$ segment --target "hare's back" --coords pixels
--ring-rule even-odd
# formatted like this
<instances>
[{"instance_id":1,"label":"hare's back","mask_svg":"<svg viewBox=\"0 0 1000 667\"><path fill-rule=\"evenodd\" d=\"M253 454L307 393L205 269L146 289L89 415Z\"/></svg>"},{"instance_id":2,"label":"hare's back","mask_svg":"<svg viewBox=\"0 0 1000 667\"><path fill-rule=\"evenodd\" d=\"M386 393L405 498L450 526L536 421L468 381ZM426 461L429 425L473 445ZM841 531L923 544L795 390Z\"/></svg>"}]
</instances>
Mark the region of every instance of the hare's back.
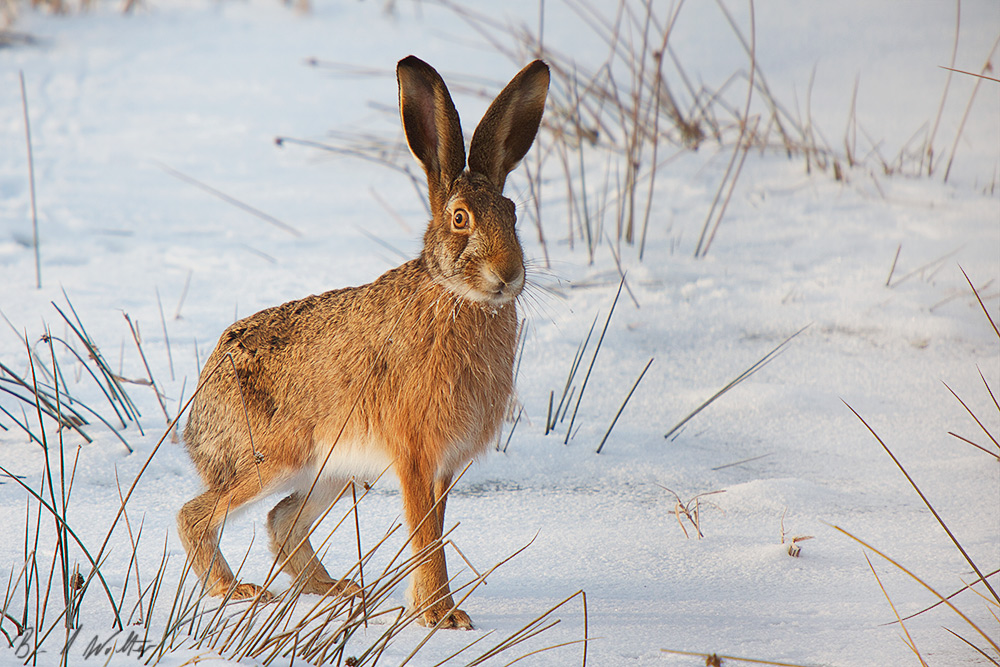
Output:
<instances>
[{"instance_id":1,"label":"hare's back","mask_svg":"<svg viewBox=\"0 0 1000 667\"><path fill-rule=\"evenodd\" d=\"M255 359L293 356L303 352L300 347L312 352L319 346L338 348L359 336L384 328L388 316L399 309L423 278L419 266L419 260L414 260L384 274L372 283L338 289L269 307L230 325L220 337L216 352L224 354L247 355Z\"/></svg>"}]
</instances>

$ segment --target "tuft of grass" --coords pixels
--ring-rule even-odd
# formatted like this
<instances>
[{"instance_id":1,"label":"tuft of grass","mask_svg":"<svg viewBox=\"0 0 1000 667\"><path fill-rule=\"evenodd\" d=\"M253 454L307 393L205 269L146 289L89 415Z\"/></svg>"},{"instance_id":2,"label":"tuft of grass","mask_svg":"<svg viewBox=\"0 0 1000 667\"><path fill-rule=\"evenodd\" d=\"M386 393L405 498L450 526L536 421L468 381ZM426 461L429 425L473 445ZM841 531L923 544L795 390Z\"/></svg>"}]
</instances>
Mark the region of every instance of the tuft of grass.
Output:
<instances>
[{"instance_id":1,"label":"tuft of grass","mask_svg":"<svg viewBox=\"0 0 1000 667\"><path fill-rule=\"evenodd\" d=\"M562 444L567 444L573 432L572 428L577 416L584 393L602 344L624 284L625 280L625 276L623 275L610 309L605 323L597 342L594 353L580 388L571 418Z\"/></svg>"},{"instance_id":2,"label":"tuft of grass","mask_svg":"<svg viewBox=\"0 0 1000 667\"><path fill-rule=\"evenodd\" d=\"M19 401L23 412L25 405L37 408L48 418L58 423L60 428L73 430L89 444L93 439L83 428L89 424L88 416L100 421L132 453L132 447L108 419L117 419L122 429L126 427L126 419L136 423L142 434L138 411L122 386L121 378L111 371L105 359L87 331L67 295L67 303L73 319L69 318L63 310L53 302L53 306L84 349L79 351L69 340L52 335L47 326L39 342L49 347L49 356L52 360L50 369L27 341L27 334L18 333L27 350L29 363L38 374L31 382L9 366L0 361L0 398L7 396ZM61 352L67 352L76 363L76 369L91 379L107 400L115 417L106 417L96 408L73 397L53 347L58 342ZM42 446L43 438L34 429L26 416L19 419L12 411L0 403L0 412L27 434L30 440ZM0 420L0 427L6 428Z\"/></svg>"},{"instance_id":3,"label":"tuft of grass","mask_svg":"<svg viewBox=\"0 0 1000 667\"><path fill-rule=\"evenodd\" d=\"M700 493L685 501L674 491L664 486L656 484L662 489L668 492L674 499L674 515L686 538L690 537L682 519L686 519L694 529L698 539L704 538L704 534L701 529L701 522L702 498L713 495L724 493L724 489ZM708 503L712 507L721 510L715 503Z\"/></svg>"},{"instance_id":4,"label":"tuft of grass","mask_svg":"<svg viewBox=\"0 0 1000 667\"><path fill-rule=\"evenodd\" d=\"M550 393L548 410L546 420L545 435L554 430L558 421L565 418L564 403L567 411L576 389L572 384L587 346L591 337L599 315L597 313L587 335L578 347L571 364L563 390L558 403L553 410L554 398L554 390Z\"/></svg>"},{"instance_id":5,"label":"tuft of grass","mask_svg":"<svg viewBox=\"0 0 1000 667\"><path fill-rule=\"evenodd\" d=\"M87 331L68 296L64 290L64 296L74 319L72 320L52 301L53 306L78 339L83 345L89 359L93 361L101 378L98 382L121 421L124 428L125 423L121 413L128 419L136 424L140 435L144 435L139 419L141 415L122 385L123 378L114 373ZM83 363L83 356L73 351L74 355ZM90 374L97 380L96 375ZM67 343L66 347L71 348Z\"/></svg>"}]
</instances>

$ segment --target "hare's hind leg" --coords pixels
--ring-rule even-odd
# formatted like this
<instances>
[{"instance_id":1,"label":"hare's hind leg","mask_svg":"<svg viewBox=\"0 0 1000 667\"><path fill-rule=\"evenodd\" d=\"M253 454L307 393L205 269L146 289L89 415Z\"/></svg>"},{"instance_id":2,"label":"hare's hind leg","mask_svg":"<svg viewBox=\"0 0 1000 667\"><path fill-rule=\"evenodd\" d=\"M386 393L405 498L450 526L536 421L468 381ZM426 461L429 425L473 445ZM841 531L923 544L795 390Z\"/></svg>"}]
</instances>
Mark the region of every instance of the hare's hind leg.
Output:
<instances>
[{"instance_id":1,"label":"hare's hind leg","mask_svg":"<svg viewBox=\"0 0 1000 667\"><path fill-rule=\"evenodd\" d=\"M273 596L261 587L247 583L237 584L228 563L219 548L218 529L229 513L254 497L253 490L244 485L227 492L212 488L185 504L178 514L177 519L180 538L187 552L193 571L202 578L210 595L223 596L232 588L231 599L251 598L261 593L264 600Z\"/></svg>"},{"instance_id":2,"label":"hare's hind leg","mask_svg":"<svg viewBox=\"0 0 1000 667\"><path fill-rule=\"evenodd\" d=\"M316 556L310 541L311 526L316 520L337 498L343 486L328 487L328 491L323 493L318 485L309 496L304 491L297 491L279 502L268 514L268 530L271 540L271 549L283 571L288 574L297 582L301 579L303 593L324 595L329 594L351 596L359 594L361 590L357 585L346 579L338 581L332 578Z\"/></svg>"}]
</instances>

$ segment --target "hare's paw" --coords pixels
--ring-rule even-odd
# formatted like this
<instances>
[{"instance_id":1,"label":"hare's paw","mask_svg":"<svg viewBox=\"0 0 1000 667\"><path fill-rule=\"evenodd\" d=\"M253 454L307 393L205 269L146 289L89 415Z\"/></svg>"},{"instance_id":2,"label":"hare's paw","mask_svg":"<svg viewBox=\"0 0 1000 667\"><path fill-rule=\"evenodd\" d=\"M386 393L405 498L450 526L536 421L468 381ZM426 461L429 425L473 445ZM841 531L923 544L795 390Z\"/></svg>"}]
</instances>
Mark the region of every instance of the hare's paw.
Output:
<instances>
[{"instance_id":1,"label":"hare's paw","mask_svg":"<svg viewBox=\"0 0 1000 667\"><path fill-rule=\"evenodd\" d=\"M362 593L362 589L352 581L346 578L340 580L331 587L330 588L330 595L337 595L348 598L360 597Z\"/></svg>"},{"instance_id":2,"label":"hare's paw","mask_svg":"<svg viewBox=\"0 0 1000 667\"><path fill-rule=\"evenodd\" d=\"M440 607L433 607L424 611L418 621L419 624L426 627L439 627L445 629L453 629L470 630L474 629L471 619L467 613L456 608Z\"/></svg>"},{"instance_id":3,"label":"hare's paw","mask_svg":"<svg viewBox=\"0 0 1000 667\"><path fill-rule=\"evenodd\" d=\"M336 596L349 598L361 595L361 588L353 582L346 578L339 581L322 580L314 579L308 581L304 584L301 592L304 594L311 594L336 597Z\"/></svg>"},{"instance_id":4,"label":"hare's paw","mask_svg":"<svg viewBox=\"0 0 1000 667\"><path fill-rule=\"evenodd\" d=\"M230 600L239 600L255 598L259 595L261 601L266 602L271 600L274 596L271 592L260 586L249 583L242 583L232 586L232 592L230 593L231 584L226 584L219 582L209 590L210 595L221 597L229 594Z\"/></svg>"}]
</instances>

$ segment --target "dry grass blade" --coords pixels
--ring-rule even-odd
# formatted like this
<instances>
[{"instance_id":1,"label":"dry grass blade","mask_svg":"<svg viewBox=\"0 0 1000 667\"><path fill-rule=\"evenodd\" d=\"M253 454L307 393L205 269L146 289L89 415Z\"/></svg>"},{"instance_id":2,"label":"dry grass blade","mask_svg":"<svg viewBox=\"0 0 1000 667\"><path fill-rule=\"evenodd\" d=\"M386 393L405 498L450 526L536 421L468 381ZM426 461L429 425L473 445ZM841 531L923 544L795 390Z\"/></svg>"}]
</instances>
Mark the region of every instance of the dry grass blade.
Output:
<instances>
[{"instance_id":1,"label":"dry grass blade","mask_svg":"<svg viewBox=\"0 0 1000 667\"><path fill-rule=\"evenodd\" d=\"M925 149L921 155L920 171L923 172L923 158L927 157L927 175L929 176L933 173L934 163L933 145L943 113L952 78L951 71L947 75L938 108L932 128L926 142ZM961 0L955 0L956 7L955 30L949 67L944 68L953 71L956 61L961 25Z\"/></svg>"},{"instance_id":2,"label":"dry grass blade","mask_svg":"<svg viewBox=\"0 0 1000 667\"><path fill-rule=\"evenodd\" d=\"M153 377L153 375L142 347L141 340L137 327L133 322L127 313L122 313L130 329L132 336L149 379L149 383L152 388L166 420L166 423L171 423L171 419L167 410L163 397Z\"/></svg>"},{"instance_id":3,"label":"dry grass blade","mask_svg":"<svg viewBox=\"0 0 1000 667\"><path fill-rule=\"evenodd\" d=\"M595 351L580 389L570 422L563 443L567 444L572 432L572 428L576 418L585 389L600 350L603 341L625 282L625 276L623 275L611 307L606 321L596 345Z\"/></svg>"},{"instance_id":4,"label":"dry grass blade","mask_svg":"<svg viewBox=\"0 0 1000 667\"><path fill-rule=\"evenodd\" d=\"M406 176L416 192L427 213L430 213L429 204L426 200L425 186L420 177L416 175L407 163L401 163L401 157L406 155L405 145L395 141L385 141L376 137L364 136L360 138L356 135L344 134L346 135L334 135L333 139L342 143L332 145L310 140L287 137L277 137L274 142L279 146L290 144L314 148L342 155L360 158L392 169Z\"/></svg>"},{"instance_id":5,"label":"dry grass blade","mask_svg":"<svg viewBox=\"0 0 1000 667\"><path fill-rule=\"evenodd\" d=\"M944 261L959 253L965 246L960 246L940 257L917 267L901 277L888 287L895 287L916 275L923 274L927 269L935 268L935 273L940 267Z\"/></svg>"},{"instance_id":6,"label":"dry grass blade","mask_svg":"<svg viewBox=\"0 0 1000 667\"><path fill-rule=\"evenodd\" d=\"M172 381L176 380L172 356L172 352L163 309L158 286L155 290L157 300L157 304L161 321L161 325L167 353L169 367Z\"/></svg>"},{"instance_id":7,"label":"dry grass blade","mask_svg":"<svg viewBox=\"0 0 1000 667\"><path fill-rule=\"evenodd\" d=\"M610 252L614 261L617 270L625 286L625 288L629 296L637 310L640 309L640 305L625 277L625 272L622 267L619 254L607 234L604 235Z\"/></svg>"},{"instance_id":8,"label":"dry grass blade","mask_svg":"<svg viewBox=\"0 0 1000 667\"><path fill-rule=\"evenodd\" d=\"M983 311L995 332L998 338L1000 338L1000 331L990 314L977 290L963 267L959 266L960 269L978 301Z\"/></svg>"},{"instance_id":9,"label":"dry grass blade","mask_svg":"<svg viewBox=\"0 0 1000 667\"><path fill-rule=\"evenodd\" d=\"M664 79L662 71L664 55L667 51L670 36L683 4L681 0L675 7L668 20L666 28L663 33L662 41L658 52L659 56L654 55L656 63L655 85L652 94L655 106L653 113L652 142L652 151L650 160L649 187L646 199L646 205L643 217L643 224L638 255L640 262L643 258L654 193L654 186L658 164L660 105L665 93L670 102L671 107L676 111L676 104L670 97L669 89L664 86Z\"/></svg>"},{"instance_id":10,"label":"dry grass blade","mask_svg":"<svg viewBox=\"0 0 1000 667\"><path fill-rule=\"evenodd\" d=\"M583 648L582 659L582 666L586 667L588 645L590 641L586 594L583 590L579 590L548 609L475 660L469 663L469 667L473 667L532 638L546 631L557 624L559 620L543 625L550 615L560 608L579 596L582 600L584 620L584 639L559 644L532 651L515 659L506 665L513 664L530 656L546 651L577 644L582 644Z\"/></svg>"},{"instance_id":11,"label":"dry grass blade","mask_svg":"<svg viewBox=\"0 0 1000 667\"><path fill-rule=\"evenodd\" d=\"M353 506L352 511L354 517L358 564L358 569L361 592L360 594L363 618L365 619L365 627L367 627L367 605L364 593L365 589L362 547L361 543L360 526L358 511L358 500L356 492L356 484L352 483L351 488Z\"/></svg>"},{"instance_id":12,"label":"dry grass blade","mask_svg":"<svg viewBox=\"0 0 1000 667\"><path fill-rule=\"evenodd\" d=\"M232 205L296 237L301 237L302 233L294 227L266 213L192 177L176 170L164 164L153 161L157 166L168 174Z\"/></svg>"},{"instance_id":13,"label":"dry grass blade","mask_svg":"<svg viewBox=\"0 0 1000 667\"><path fill-rule=\"evenodd\" d=\"M751 376L770 362L789 342L809 328L810 324L800 329L787 338L763 357L717 392L679 422L663 436L668 439L677 432L689 421L716 400L733 388Z\"/></svg>"},{"instance_id":14,"label":"dry grass blade","mask_svg":"<svg viewBox=\"0 0 1000 667\"><path fill-rule=\"evenodd\" d=\"M1000 605L1000 597L965 550L944 521L937 512L903 466L877 433L872 428L850 405L845 402L844 403L876 439L903 474L946 533L967 562L990 592L996 602Z\"/></svg>"},{"instance_id":15,"label":"dry grass blade","mask_svg":"<svg viewBox=\"0 0 1000 667\"><path fill-rule=\"evenodd\" d=\"M536 655L553 650L579 644L583 644L585 648L589 640L583 639L579 640L574 640L534 650L519 657L507 663L504 667L508 667L511 665ZM583 664L587 664L585 658Z\"/></svg>"},{"instance_id":16,"label":"dry grass blade","mask_svg":"<svg viewBox=\"0 0 1000 667\"><path fill-rule=\"evenodd\" d=\"M472 641L453 653L433 665L433 667L441 667L482 641L493 635L497 631L493 630L489 630L481 636Z\"/></svg>"},{"instance_id":17,"label":"dry grass blade","mask_svg":"<svg viewBox=\"0 0 1000 667\"><path fill-rule=\"evenodd\" d=\"M908 620L933 609L944 603L943 601L939 601L917 612L915 612L901 619L904 621ZM970 590L974 585L981 580L977 580L969 584L964 585L962 588L947 596L945 599L950 600L966 590ZM1000 568L987 574L986 577L993 577L1000 573Z\"/></svg>"},{"instance_id":18,"label":"dry grass blade","mask_svg":"<svg viewBox=\"0 0 1000 667\"><path fill-rule=\"evenodd\" d=\"M259 467L264 459L264 455L257 450L254 444L253 433L250 422L241 381L234 361L231 353L226 353L224 360L228 360L232 368L234 377L241 403L244 419L246 423L250 449L254 461L259 483L261 489L263 489L262 479Z\"/></svg>"},{"instance_id":19,"label":"dry grass blade","mask_svg":"<svg viewBox=\"0 0 1000 667\"><path fill-rule=\"evenodd\" d=\"M834 529L871 551L890 563L922 586L946 605L974 629L995 650L1000 651L1000 646L975 623L970 619L959 609L919 577L892 558L871 545L838 526L832 525Z\"/></svg>"},{"instance_id":20,"label":"dry grass blade","mask_svg":"<svg viewBox=\"0 0 1000 667\"><path fill-rule=\"evenodd\" d=\"M943 628L948 632L957 638L976 651L993 664L1000 667L1000 662L999 662L979 647L974 644L957 633L948 628Z\"/></svg>"},{"instance_id":21,"label":"dry grass blade","mask_svg":"<svg viewBox=\"0 0 1000 667\"><path fill-rule=\"evenodd\" d=\"M942 381L942 383L970 415L996 447L1000 451L1000 442L990 432L978 417L958 394L946 383ZM995 457L1000 456L1000 452L996 453L990 452L966 439L956 435L957 437L986 451Z\"/></svg>"},{"instance_id":22,"label":"dry grass blade","mask_svg":"<svg viewBox=\"0 0 1000 667\"><path fill-rule=\"evenodd\" d=\"M524 409L522 405L518 411L507 437L501 449L499 439L498 440L496 449L502 453L506 453L515 431L521 419ZM551 408L551 399L550 401L550 410Z\"/></svg>"},{"instance_id":23,"label":"dry grass blade","mask_svg":"<svg viewBox=\"0 0 1000 667\"><path fill-rule=\"evenodd\" d=\"M733 191L744 161L740 161L739 167L730 179L732 170L743 143L749 121L749 111L752 99L755 77L757 71L755 17L753 0L749 0L750 16L750 37L749 56L751 60L747 95L745 105L740 124L740 133L735 145L724 175L714 198L708 215L703 226L694 254L695 258L704 257L707 253L723 216L727 205ZM713 225L712 221L713 215L727 183L729 184L728 193ZM743 150L744 160L749 149L749 144ZM731 16L719 2L724 11L731 22ZM707 232L711 226L711 233Z\"/></svg>"},{"instance_id":24,"label":"dry grass blade","mask_svg":"<svg viewBox=\"0 0 1000 667\"><path fill-rule=\"evenodd\" d=\"M890 597L869 558L867 552L865 555L866 561L880 588L891 608L896 618L906 637L905 642L915 655L923 667L928 667L916 646L915 642L910 634Z\"/></svg>"},{"instance_id":25,"label":"dry grass blade","mask_svg":"<svg viewBox=\"0 0 1000 667\"><path fill-rule=\"evenodd\" d=\"M560 399L558 404L553 411L552 407L554 396L554 391L550 393L550 407L546 421L545 436L554 429L559 418L559 415L565 402L568 410L568 404L572 401L573 391L575 387L571 389L572 382L579 367L584 352L588 344L596 324L599 314L595 314L595 317L585 339L578 347L574 355Z\"/></svg>"},{"instance_id":26,"label":"dry grass blade","mask_svg":"<svg viewBox=\"0 0 1000 667\"><path fill-rule=\"evenodd\" d=\"M711 468L712 471L717 471L762 459L772 455L772 452L760 455L725 464Z\"/></svg>"},{"instance_id":27,"label":"dry grass blade","mask_svg":"<svg viewBox=\"0 0 1000 667\"><path fill-rule=\"evenodd\" d=\"M993 45L989 53L980 72L981 76L977 77L956 133L944 175L944 182L947 182L964 129L965 124L971 111L974 101L978 93L980 85L984 79L987 79L985 72L992 70L992 61L1000 44L1000 36L998 36Z\"/></svg>"},{"instance_id":28,"label":"dry grass blade","mask_svg":"<svg viewBox=\"0 0 1000 667\"><path fill-rule=\"evenodd\" d=\"M992 401L998 412L1000 412L1000 403L997 399L985 378L982 372L982 370L977 367L978 371L986 389L989 394Z\"/></svg>"},{"instance_id":29,"label":"dry grass blade","mask_svg":"<svg viewBox=\"0 0 1000 667\"><path fill-rule=\"evenodd\" d=\"M950 67L939 66L941 69L950 70L948 71L964 74L993 82L1000 83L1000 79L995 78L987 76L981 73L976 73Z\"/></svg>"},{"instance_id":30,"label":"dry grass blade","mask_svg":"<svg viewBox=\"0 0 1000 667\"><path fill-rule=\"evenodd\" d=\"M38 228L32 146L28 106L24 75L22 70L19 74L25 132L28 165L33 238L36 272L36 288L40 290L42 286L40 264L40 244Z\"/></svg>"},{"instance_id":31,"label":"dry grass blade","mask_svg":"<svg viewBox=\"0 0 1000 667\"><path fill-rule=\"evenodd\" d=\"M897 247L890 269L889 274L885 283L885 287L889 287L898 261L901 250L901 242Z\"/></svg>"},{"instance_id":32,"label":"dry grass blade","mask_svg":"<svg viewBox=\"0 0 1000 667\"><path fill-rule=\"evenodd\" d=\"M631 397L641 381L655 359L651 358L644 368L631 388L617 412L608 429L598 446L596 453L600 454L610 434Z\"/></svg>"}]
</instances>

